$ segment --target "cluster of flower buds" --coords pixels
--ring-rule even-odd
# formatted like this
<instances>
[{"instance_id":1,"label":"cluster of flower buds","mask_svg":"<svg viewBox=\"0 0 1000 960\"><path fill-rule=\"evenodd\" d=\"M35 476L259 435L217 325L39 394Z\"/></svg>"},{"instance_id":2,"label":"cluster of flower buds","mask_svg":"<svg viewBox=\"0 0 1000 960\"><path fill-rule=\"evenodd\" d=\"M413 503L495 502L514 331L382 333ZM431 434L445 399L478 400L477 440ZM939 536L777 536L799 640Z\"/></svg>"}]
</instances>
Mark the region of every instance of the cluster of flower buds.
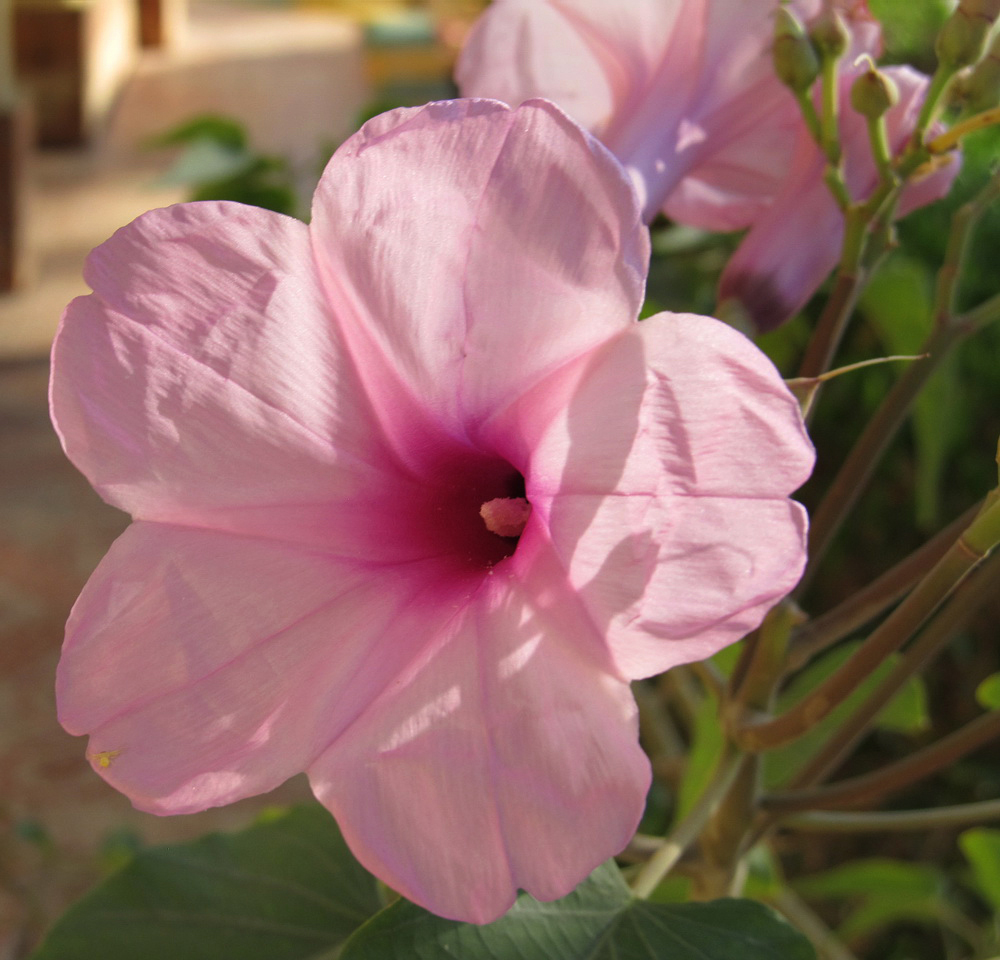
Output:
<instances>
[{"instance_id":1,"label":"cluster of flower buds","mask_svg":"<svg viewBox=\"0 0 1000 960\"><path fill-rule=\"evenodd\" d=\"M780 80L799 96L808 92L821 73L823 62L835 62L843 56L850 46L850 33L840 13L831 5L827 5L807 29L788 7L780 7L777 11L772 55L776 72ZM874 120L884 115L899 100L899 92L893 81L868 58L869 68L857 78L851 90L851 103L855 110L867 118ZM969 0L974 4L984 5L995 0Z\"/></svg>"}]
</instances>

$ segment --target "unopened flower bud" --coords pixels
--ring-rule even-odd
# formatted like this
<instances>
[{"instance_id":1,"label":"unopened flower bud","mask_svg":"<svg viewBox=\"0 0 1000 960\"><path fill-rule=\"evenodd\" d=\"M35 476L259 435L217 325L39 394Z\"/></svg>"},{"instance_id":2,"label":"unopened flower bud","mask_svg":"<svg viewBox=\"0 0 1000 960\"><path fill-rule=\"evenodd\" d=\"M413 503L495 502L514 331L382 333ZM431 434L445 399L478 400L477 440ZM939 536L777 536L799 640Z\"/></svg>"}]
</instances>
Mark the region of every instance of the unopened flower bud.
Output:
<instances>
[{"instance_id":1,"label":"unopened flower bud","mask_svg":"<svg viewBox=\"0 0 1000 960\"><path fill-rule=\"evenodd\" d=\"M886 74L878 70L872 62L869 67L854 80L850 92L851 104L855 111L867 118L874 120L883 116L899 99L898 87Z\"/></svg>"},{"instance_id":2,"label":"unopened flower bud","mask_svg":"<svg viewBox=\"0 0 1000 960\"><path fill-rule=\"evenodd\" d=\"M975 113L990 109L1000 104L1000 33L994 39L986 55L965 75L961 79L959 91L967 109Z\"/></svg>"},{"instance_id":3,"label":"unopened flower bud","mask_svg":"<svg viewBox=\"0 0 1000 960\"><path fill-rule=\"evenodd\" d=\"M982 55L991 29L992 21L985 16L974 14L960 5L944 23L936 39L935 50L940 64L956 70L976 63ZM981 6L985 6L988 0L971 0Z\"/></svg>"},{"instance_id":4,"label":"unopened flower bud","mask_svg":"<svg viewBox=\"0 0 1000 960\"><path fill-rule=\"evenodd\" d=\"M793 91L802 92L810 88L820 72L820 63L816 51L803 26L791 11L784 7L780 7L777 12L775 25L774 42L772 52L775 70L780 80Z\"/></svg>"},{"instance_id":5,"label":"unopened flower bud","mask_svg":"<svg viewBox=\"0 0 1000 960\"><path fill-rule=\"evenodd\" d=\"M991 24L995 22L1000 14L1000 0L960 0L958 7L969 16L975 18L981 18L986 20Z\"/></svg>"},{"instance_id":6,"label":"unopened flower bud","mask_svg":"<svg viewBox=\"0 0 1000 960\"><path fill-rule=\"evenodd\" d=\"M809 34L821 56L836 59L842 56L850 44L850 33L841 15L828 3L810 27Z\"/></svg>"}]
</instances>

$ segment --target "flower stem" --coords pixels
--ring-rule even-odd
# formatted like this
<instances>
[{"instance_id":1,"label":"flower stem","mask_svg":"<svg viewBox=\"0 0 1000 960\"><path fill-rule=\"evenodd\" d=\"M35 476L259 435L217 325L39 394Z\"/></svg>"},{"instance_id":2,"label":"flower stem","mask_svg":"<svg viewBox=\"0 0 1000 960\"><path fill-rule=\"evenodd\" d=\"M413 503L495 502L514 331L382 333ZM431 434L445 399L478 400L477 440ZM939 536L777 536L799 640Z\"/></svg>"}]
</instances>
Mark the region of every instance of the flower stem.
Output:
<instances>
[{"instance_id":1,"label":"flower stem","mask_svg":"<svg viewBox=\"0 0 1000 960\"><path fill-rule=\"evenodd\" d=\"M815 811L790 816L782 821L782 826L802 831L849 833L863 832L914 831L961 827L1000 819L1000 800L991 800L926 810L865 812Z\"/></svg>"},{"instance_id":2,"label":"flower stem","mask_svg":"<svg viewBox=\"0 0 1000 960\"><path fill-rule=\"evenodd\" d=\"M909 595L842 666L785 713L767 720L751 720L733 731L734 741L743 749L756 752L779 746L798 738L837 707L886 657L900 648L921 626L966 575L1000 539L1000 499L993 490L975 519ZM890 678L897 676L895 669L876 692L883 695ZM864 707L874 704L874 693ZM879 707L887 701L880 698Z\"/></svg>"},{"instance_id":3,"label":"flower stem","mask_svg":"<svg viewBox=\"0 0 1000 960\"><path fill-rule=\"evenodd\" d=\"M761 807L777 816L800 810L830 809L859 805L902 789L952 764L964 756L1000 736L1000 709L981 715L958 730L901 760L868 774L840 781L826 787L792 790L761 798Z\"/></svg>"},{"instance_id":4,"label":"flower stem","mask_svg":"<svg viewBox=\"0 0 1000 960\"><path fill-rule=\"evenodd\" d=\"M928 142L925 147L932 154L940 154L945 153L957 147L963 137L969 134L994 125L1000 124L1000 107L994 107L959 122L949 130Z\"/></svg>"},{"instance_id":5,"label":"flower stem","mask_svg":"<svg viewBox=\"0 0 1000 960\"><path fill-rule=\"evenodd\" d=\"M867 119L867 127L874 161L882 181L895 182L896 176L893 165L893 159L888 141L887 128L884 115L879 117Z\"/></svg>"},{"instance_id":6,"label":"flower stem","mask_svg":"<svg viewBox=\"0 0 1000 960\"><path fill-rule=\"evenodd\" d=\"M932 78L926 94L911 137L911 143L915 148L922 145L926 132L933 121L943 96L952 79L956 72L954 67L939 63Z\"/></svg>"},{"instance_id":7,"label":"flower stem","mask_svg":"<svg viewBox=\"0 0 1000 960\"><path fill-rule=\"evenodd\" d=\"M839 135L839 91L838 60L831 56L824 56L822 60L821 85L821 101L820 122L822 150L831 166L838 170L841 162L841 149Z\"/></svg>"},{"instance_id":8,"label":"flower stem","mask_svg":"<svg viewBox=\"0 0 1000 960\"><path fill-rule=\"evenodd\" d=\"M826 613L807 622L793 634L787 669L790 673L802 668L816 656L862 627L904 596L940 559L962 531L969 525L983 505L980 501L941 530L930 540L875 580Z\"/></svg>"},{"instance_id":9,"label":"flower stem","mask_svg":"<svg viewBox=\"0 0 1000 960\"><path fill-rule=\"evenodd\" d=\"M639 899L647 899L664 878L679 861L690 846L698 837L702 829L731 788L741 770L745 756L735 754L722 761L715 777L695 805L684 819L680 821L640 870L632 885L633 894Z\"/></svg>"},{"instance_id":10,"label":"flower stem","mask_svg":"<svg viewBox=\"0 0 1000 960\"><path fill-rule=\"evenodd\" d=\"M872 721L909 678L918 673L945 647L981 605L996 592L997 575L1000 570L1000 553L996 553L960 585L951 599L878 686L788 784L790 789L804 788L821 781L834 770L867 731ZM960 539L955 546L961 552L965 552Z\"/></svg>"},{"instance_id":11,"label":"flower stem","mask_svg":"<svg viewBox=\"0 0 1000 960\"><path fill-rule=\"evenodd\" d=\"M843 944L823 921L796 893L783 885L770 901L786 918L810 940L816 951L818 960L857 960L856 956Z\"/></svg>"},{"instance_id":12,"label":"flower stem","mask_svg":"<svg viewBox=\"0 0 1000 960\"><path fill-rule=\"evenodd\" d=\"M884 451L906 419L912 405L930 377L957 343L1000 317L1000 295L996 295L963 315L954 316L955 295L971 232L983 213L1000 195L1000 176L995 176L979 193L956 213L947 244L945 260L939 273L935 296L934 329L921 351L928 358L908 368L889 392L848 455L811 518L809 562L796 593L800 596L809 585L833 538L867 485Z\"/></svg>"}]
</instances>

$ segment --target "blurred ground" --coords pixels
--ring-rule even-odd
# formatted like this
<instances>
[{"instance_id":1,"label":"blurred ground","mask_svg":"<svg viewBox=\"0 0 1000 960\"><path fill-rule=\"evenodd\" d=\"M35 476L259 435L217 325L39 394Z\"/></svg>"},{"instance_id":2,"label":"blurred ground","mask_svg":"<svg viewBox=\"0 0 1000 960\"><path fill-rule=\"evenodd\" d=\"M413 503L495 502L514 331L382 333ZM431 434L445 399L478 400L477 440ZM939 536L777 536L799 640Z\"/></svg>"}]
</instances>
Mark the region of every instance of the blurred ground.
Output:
<instances>
[{"instance_id":1,"label":"blurred ground","mask_svg":"<svg viewBox=\"0 0 1000 960\"><path fill-rule=\"evenodd\" d=\"M211 829L242 826L267 804L307 798L308 791L301 777L270 796L192 817L161 819L139 813L94 775L84 759L85 741L66 735L55 719L53 679L67 613L89 574L128 519L102 503L64 457L47 415L48 348L63 307L74 296L87 292L80 273L86 252L145 210L181 199L180 191L154 185L172 158L138 149L140 139L208 109L239 117L246 125L255 148L291 156L305 179L319 174L313 161L325 144L348 135L369 97L358 25L314 11L196 3L186 42L175 50L145 52L110 116L88 148L33 154L27 187L29 282L15 294L0 296L0 960L23 958L52 919L114 863L116 852L139 843L191 838Z\"/></svg>"}]
</instances>

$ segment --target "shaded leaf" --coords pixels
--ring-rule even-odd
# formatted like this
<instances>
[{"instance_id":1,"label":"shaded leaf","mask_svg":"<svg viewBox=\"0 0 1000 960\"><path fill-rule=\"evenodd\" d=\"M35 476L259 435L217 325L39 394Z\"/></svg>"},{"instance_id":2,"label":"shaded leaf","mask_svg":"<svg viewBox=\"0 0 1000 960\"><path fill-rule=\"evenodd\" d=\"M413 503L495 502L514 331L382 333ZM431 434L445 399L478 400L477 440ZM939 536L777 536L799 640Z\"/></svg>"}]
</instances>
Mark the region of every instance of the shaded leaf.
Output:
<instances>
[{"instance_id":1,"label":"shaded leaf","mask_svg":"<svg viewBox=\"0 0 1000 960\"><path fill-rule=\"evenodd\" d=\"M942 878L939 872L930 866L882 858L874 858L851 862L819 874L797 878L793 885L799 894L808 898L846 899L868 895L890 894L910 898L928 897L937 894L942 884Z\"/></svg>"},{"instance_id":2,"label":"shaded leaf","mask_svg":"<svg viewBox=\"0 0 1000 960\"><path fill-rule=\"evenodd\" d=\"M1000 830L984 828L975 828L963 832L958 840L963 853L972 866L977 888L998 913L1000 913Z\"/></svg>"},{"instance_id":3,"label":"shaded leaf","mask_svg":"<svg viewBox=\"0 0 1000 960\"><path fill-rule=\"evenodd\" d=\"M710 903L660 904L634 900L613 863L604 864L570 895L554 903L540 903L523 894L506 916L487 926L461 924L436 917L408 902L399 901L368 922L346 944L340 960L437 960L450 956L466 960L776 960L816 960L810 943L768 908L750 900L721 900Z\"/></svg>"},{"instance_id":4,"label":"shaded leaf","mask_svg":"<svg viewBox=\"0 0 1000 960\"><path fill-rule=\"evenodd\" d=\"M317 805L287 810L236 834L212 834L191 843L153 848L142 852L66 912L30 960L220 960L317 960L337 948L365 920L381 907L374 879L354 860L329 813Z\"/></svg>"}]
</instances>

